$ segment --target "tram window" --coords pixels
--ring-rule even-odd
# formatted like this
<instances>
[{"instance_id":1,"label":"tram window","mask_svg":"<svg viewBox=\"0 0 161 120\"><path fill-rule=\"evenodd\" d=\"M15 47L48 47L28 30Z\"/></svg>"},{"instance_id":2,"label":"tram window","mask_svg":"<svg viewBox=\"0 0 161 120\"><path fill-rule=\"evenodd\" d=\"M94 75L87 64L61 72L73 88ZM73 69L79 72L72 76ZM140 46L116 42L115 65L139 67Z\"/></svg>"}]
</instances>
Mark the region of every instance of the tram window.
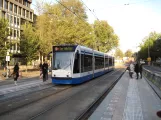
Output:
<instances>
[{"instance_id":1,"label":"tram window","mask_svg":"<svg viewBox=\"0 0 161 120\"><path fill-rule=\"evenodd\" d=\"M84 72L91 71L92 69L92 55L84 55Z\"/></svg>"},{"instance_id":2,"label":"tram window","mask_svg":"<svg viewBox=\"0 0 161 120\"><path fill-rule=\"evenodd\" d=\"M109 66L109 62L108 58L105 58L105 66L108 67Z\"/></svg>"},{"instance_id":3,"label":"tram window","mask_svg":"<svg viewBox=\"0 0 161 120\"><path fill-rule=\"evenodd\" d=\"M74 66L73 74L74 73L79 73L80 71L79 72L80 67L79 63L80 57L80 55L78 51L77 51L75 55Z\"/></svg>"},{"instance_id":4,"label":"tram window","mask_svg":"<svg viewBox=\"0 0 161 120\"><path fill-rule=\"evenodd\" d=\"M99 57L95 56L95 69L99 69L104 67L104 58L103 57Z\"/></svg>"},{"instance_id":5,"label":"tram window","mask_svg":"<svg viewBox=\"0 0 161 120\"><path fill-rule=\"evenodd\" d=\"M109 66L112 66L112 58L109 58Z\"/></svg>"}]
</instances>

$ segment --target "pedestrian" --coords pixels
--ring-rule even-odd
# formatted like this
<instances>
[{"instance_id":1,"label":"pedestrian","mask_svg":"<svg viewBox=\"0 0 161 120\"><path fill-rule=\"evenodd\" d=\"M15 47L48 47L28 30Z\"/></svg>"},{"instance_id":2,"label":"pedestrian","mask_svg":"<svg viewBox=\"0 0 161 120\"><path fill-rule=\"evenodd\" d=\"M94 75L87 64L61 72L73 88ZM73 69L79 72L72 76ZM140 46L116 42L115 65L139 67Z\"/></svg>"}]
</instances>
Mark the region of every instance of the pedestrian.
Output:
<instances>
[{"instance_id":1,"label":"pedestrian","mask_svg":"<svg viewBox=\"0 0 161 120\"><path fill-rule=\"evenodd\" d=\"M13 73L14 81L15 85L17 85L17 80L19 76L19 66L17 62L14 67Z\"/></svg>"},{"instance_id":2,"label":"pedestrian","mask_svg":"<svg viewBox=\"0 0 161 120\"><path fill-rule=\"evenodd\" d=\"M140 75L141 80L142 78L142 64L140 64L139 69Z\"/></svg>"},{"instance_id":3,"label":"pedestrian","mask_svg":"<svg viewBox=\"0 0 161 120\"><path fill-rule=\"evenodd\" d=\"M47 79L48 66L49 65L45 62L47 61L45 61L42 66L43 79L43 81L44 83Z\"/></svg>"},{"instance_id":4,"label":"pedestrian","mask_svg":"<svg viewBox=\"0 0 161 120\"><path fill-rule=\"evenodd\" d=\"M135 66L135 71L137 76L137 80L139 76L139 70L140 72L139 67L140 66L139 62L138 60Z\"/></svg>"},{"instance_id":5,"label":"pedestrian","mask_svg":"<svg viewBox=\"0 0 161 120\"><path fill-rule=\"evenodd\" d=\"M134 72L134 66L132 62L131 61L129 68L129 75L132 79L133 77L132 76Z\"/></svg>"}]
</instances>

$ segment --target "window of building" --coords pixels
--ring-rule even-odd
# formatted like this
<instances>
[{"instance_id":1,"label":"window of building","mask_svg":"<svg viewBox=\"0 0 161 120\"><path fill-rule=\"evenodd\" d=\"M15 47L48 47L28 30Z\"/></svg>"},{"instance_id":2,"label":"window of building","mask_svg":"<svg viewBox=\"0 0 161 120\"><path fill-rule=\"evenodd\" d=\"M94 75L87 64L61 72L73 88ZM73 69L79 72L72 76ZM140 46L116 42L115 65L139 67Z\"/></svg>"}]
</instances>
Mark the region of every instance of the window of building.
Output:
<instances>
[{"instance_id":1,"label":"window of building","mask_svg":"<svg viewBox=\"0 0 161 120\"><path fill-rule=\"evenodd\" d=\"M17 5L14 5L14 13L17 13Z\"/></svg>"},{"instance_id":2,"label":"window of building","mask_svg":"<svg viewBox=\"0 0 161 120\"><path fill-rule=\"evenodd\" d=\"M8 10L8 4L7 0L5 0L4 3L4 8Z\"/></svg>"},{"instance_id":3,"label":"window of building","mask_svg":"<svg viewBox=\"0 0 161 120\"><path fill-rule=\"evenodd\" d=\"M28 19L29 15L29 11L26 11L26 16Z\"/></svg>"},{"instance_id":4,"label":"window of building","mask_svg":"<svg viewBox=\"0 0 161 120\"><path fill-rule=\"evenodd\" d=\"M30 19L32 19L32 12L30 12Z\"/></svg>"},{"instance_id":5,"label":"window of building","mask_svg":"<svg viewBox=\"0 0 161 120\"><path fill-rule=\"evenodd\" d=\"M2 18L5 18L5 12L3 10L2 14Z\"/></svg>"},{"instance_id":6,"label":"window of building","mask_svg":"<svg viewBox=\"0 0 161 120\"><path fill-rule=\"evenodd\" d=\"M8 22L9 20L10 15L8 13L7 16Z\"/></svg>"},{"instance_id":7,"label":"window of building","mask_svg":"<svg viewBox=\"0 0 161 120\"><path fill-rule=\"evenodd\" d=\"M10 11L13 11L13 3L10 3Z\"/></svg>"},{"instance_id":8,"label":"window of building","mask_svg":"<svg viewBox=\"0 0 161 120\"><path fill-rule=\"evenodd\" d=\"M20 50L20 44L17 44L17 50Z\"/></svg>"},{"instance_id":9,"label":"window of building","mask_svg":"<svg viewBox=\"0 0 161 120\"><path fill-rule=\"evenodd\" d=\"M18 10L18 14L21 15L21 7L19 7Z\"/></svg>"},{"instance_id":10,"label":"window of building","mask_svg":"<svg viewBox=\"0 0 161 120\"><path fill-rule=\"evenodd\" d=\"M18 0L20 1L18 2L22 4L22 0Z\"/></svg>"},{"instance_id":11,"label":"window of building","mask_svg":"<svg viewBox=\"0 0 161 120\"><path fill-rule=\"evenodd\" d=\"M0 7L3 7L3 0L0 0Z\"/></svg>"},{"instance_id":12,"label":"window of building","mask_svg":"<svg viewBox=\"0 0 161 120\"><path fill-rule=\"evenodd\" d=\"M30 4L32 3L28 2L28 6L30 9Z\"/></svg>"},{"instance_id":13,"label":"window of building","mask_svg":"<svg viewBox=\"0 0 161 120\"><path fill-rule=\"evenodd\" d=\"M11 37L14 36L14 30L12 29Z\"/></svg>"},{"instance_id":14,"label":"window of building","mask_svg":"<svg viewBox=\"0 0 161 120\"><path fill-rule=\"evenodd\" d=\"M14 23L16 26L16 17L14 17Z\"/></svg>"},{"instance_id":15,"label":"window of building","mask_svg":"<svg viewBox=\"0 0 161 120\"><path fill-rule=\"evenodd\" d=\"M26 5L26 0L23 0L23 5L27 6Z\"/></svg>"},{"instance_id":16,"label":"window of building","mask_svg":"<svg viewBox=\"0 0 161 120\"><path fill-rule=\"evenodd\" d=\"M20 26L19 21L21 19L17 18L17 24L19 27L19 24Z\"/></svg>"},{"instance_id":17,"label":"window of building","mask_svg":"<svg viewBox=\"0 0 161 120\"><path fill-rule=\"evenodd\" d=\"M10 16L10 22L12 25L13 21L13 16Z\"/></svg>"},{"instance_id":18,"label":"window of building","mask_svg":"<svg viewBox=\"0 0 161 120\"><path fill-rule=\"evenodd\" d=\"M17 37L17 30L14 30L14 37Z\"/></svg>"},{"instance_id":19,"label":"window of building","mask_svg":"<svg viewBox=\"0 0 161 120\"><path fill-rule=\"evenodd\" d=\"M17 33L17 37L20 37L20 31L18 29Z\"/></svg>"},{"instance_id":20,"label":"window of building","mask_svg":"<svg viewBox=\"0 0 161 120\"><path fill-rule=\"evenodd\" d=\"M25 18L25 9L23 9L23 15Z\"/></svg>"}]
</instances>

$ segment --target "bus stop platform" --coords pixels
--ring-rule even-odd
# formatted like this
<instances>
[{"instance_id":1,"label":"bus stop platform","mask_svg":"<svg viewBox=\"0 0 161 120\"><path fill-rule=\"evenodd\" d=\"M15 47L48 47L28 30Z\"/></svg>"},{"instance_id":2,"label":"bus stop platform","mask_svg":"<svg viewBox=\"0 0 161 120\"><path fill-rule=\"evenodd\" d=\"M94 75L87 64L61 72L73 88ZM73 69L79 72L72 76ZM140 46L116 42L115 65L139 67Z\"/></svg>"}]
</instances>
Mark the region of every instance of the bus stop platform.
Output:
<instances>
[{"instance_id":1,"label":"bus stop platform","mask_svg":"<svg viewBox=\"0 0 161 120\"><path fill-rule=\"evenodd\" d=\"M114 87L97 108L89 118L88 120L161 120L156 114L157 110L161 110L161 100L148 83L146 78L144 77L141 79L136 79L136 74L133 74L133 78L131 78L130 79L129 74L127 70L124 74Z\"/></svg>"}]
</instances>

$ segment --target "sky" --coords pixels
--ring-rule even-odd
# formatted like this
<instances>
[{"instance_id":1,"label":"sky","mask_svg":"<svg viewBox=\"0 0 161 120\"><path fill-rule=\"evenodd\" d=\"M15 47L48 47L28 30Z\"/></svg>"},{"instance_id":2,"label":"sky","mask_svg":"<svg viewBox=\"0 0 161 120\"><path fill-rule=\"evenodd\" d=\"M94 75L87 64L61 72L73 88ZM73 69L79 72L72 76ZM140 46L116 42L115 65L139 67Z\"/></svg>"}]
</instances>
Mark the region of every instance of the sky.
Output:
<instances>
[{"instance_id":1,"label":"sky","mask_svg":"<svg viewBox=\"0 0 161 120\"><path fill-rule=\"evenodd\" d=\"M143 38L145 38L150 32L155 31L158 33L161 33L161 0L79 0L82 1L91 11L95 11L94 12L93 15L85 6L88 17L88 23L92 23L96 20L96 16L99 20L106 20L113 28L115 32L118 36L120 40L119 41L119 48L124 52L129 49L130 49L135 52L139 50L139 44L142 43ZM49 2L55 2L55 0L44 0L42 1ZM33 0L34 5L36 0Z\"/></svg>"}]
</instances>

